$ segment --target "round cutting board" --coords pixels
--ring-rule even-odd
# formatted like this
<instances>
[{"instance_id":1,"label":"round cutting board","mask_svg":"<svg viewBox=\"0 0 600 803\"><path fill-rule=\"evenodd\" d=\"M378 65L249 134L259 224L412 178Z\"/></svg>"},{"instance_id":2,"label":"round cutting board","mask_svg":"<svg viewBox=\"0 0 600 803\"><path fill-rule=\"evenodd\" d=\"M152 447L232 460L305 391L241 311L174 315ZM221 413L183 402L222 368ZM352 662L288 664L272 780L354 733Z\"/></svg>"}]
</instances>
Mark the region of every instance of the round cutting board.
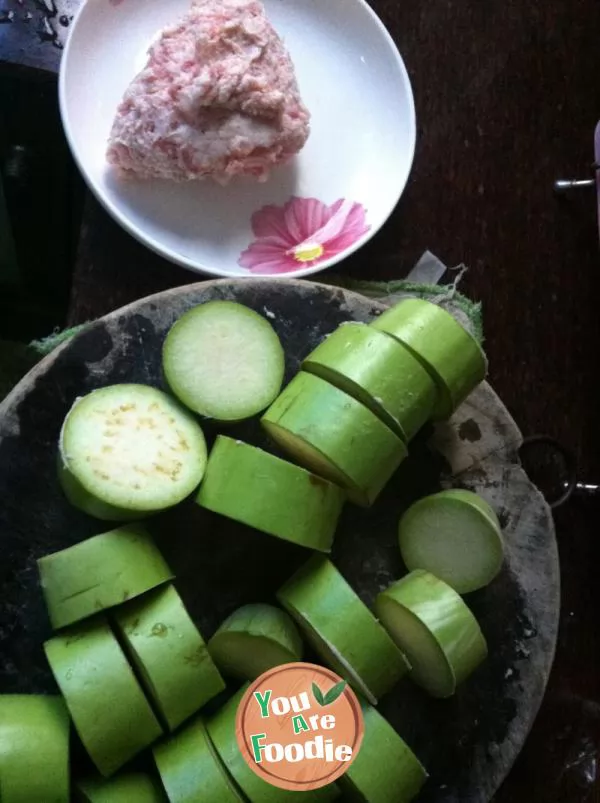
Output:
<instances>
[{"instance_id":1,"label":"round cutting board","mask_svg":"<svg viewBox=\"0 0 600 803\"><path fill-rule=\"evenodd\" d=\"M397 521L402 510L416 498L448 486L466 487L481 493L497 510L507 539L507 562L501 574L488 588L467 597L489 642L489 659L451 700L434 701L405 679L380 702L380 709L417 754L432 776L418 800L481 803L490 799L515 760L539 707L553 659L557 631L559 598L559 570L554 528L549 508L518 463L521 435L498 397L484 382L449 422L422 432L411 445L411 455L369 512L347 504L336 538L332 559L368 605L378 592L405 573L397 545ZM173 290L141 300L98 321L37 365L0 406L0 693L55 691L41 646L51 632L38 583L36 559L111 527L68 506L56 479L56 444L62 420L76 397L106 384L133 382L162 386L160 359L162 341L171 324L191 306L215 299L230 299L246 304L270 319L286 347L288 380L298 370L301 359L344 320L368 321L384 309L379 304L353 293L312 282L257 280L212 281ZM176 509L149 522L175 574L180 595L207 638L230 612L243 603L272 600L274 590L308 557L309 552L204 511L189 501ZM229 435L276 452L255 420L226 429ZM211 443L217 430L209 423L202 425Z\"/></svg>"}]
</instances>

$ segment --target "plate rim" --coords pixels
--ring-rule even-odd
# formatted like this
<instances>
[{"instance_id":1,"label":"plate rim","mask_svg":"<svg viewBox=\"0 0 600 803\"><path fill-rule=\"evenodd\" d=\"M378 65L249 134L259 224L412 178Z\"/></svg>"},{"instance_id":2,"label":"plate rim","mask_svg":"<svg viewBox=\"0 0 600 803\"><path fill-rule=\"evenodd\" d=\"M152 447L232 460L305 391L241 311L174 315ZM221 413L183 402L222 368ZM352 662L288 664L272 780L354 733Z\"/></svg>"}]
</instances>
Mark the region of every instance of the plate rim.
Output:
<instances>
[{"instance_id":1,"label":"plate rim","mask_svg":"<svg viewBox=\"0 0 600 803\"><path fill-rule=\"evenodd\" d=\"M103 208L121 228L143 245L164 259L197 274L220 278L292 278L301 279L326 270L346 260L370 242L389 220L397 206L406 188L413 169L417 142L417 121L414 94L408 70L398 47L390 32L376 12L366 0L351 0L365 10L385 40L395 60L402 84L406 90L409 133L409 145L405 172L398 183L398 187L379 222L348 248L314 266L279 274L269 274L261 272L227 273L185 257L161 245L160 241L147 235L132 223L128 218L102 191L87 169L78 151L71 129L67 99L68 66L72 45L79 21L91 0L83 0L71 24L59 66L58 87L59 110L63 129L71 154L86 185Z\"/></svg>"}]
</instances>

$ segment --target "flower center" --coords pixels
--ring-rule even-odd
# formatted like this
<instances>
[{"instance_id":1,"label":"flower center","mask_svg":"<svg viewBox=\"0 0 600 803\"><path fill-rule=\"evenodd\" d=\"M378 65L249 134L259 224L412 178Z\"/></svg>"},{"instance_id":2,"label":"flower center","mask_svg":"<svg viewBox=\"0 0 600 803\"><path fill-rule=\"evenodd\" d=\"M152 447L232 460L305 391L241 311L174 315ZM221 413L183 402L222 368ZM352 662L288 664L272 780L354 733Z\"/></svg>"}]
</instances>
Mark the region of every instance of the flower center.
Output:
<instances>
[{"instance_id":1,"label":"flower center","mask_svg":"<svg viewBox=\"0 0 600 803\"><path fill-rule=\"evenodd\" d=\"M324 253L324 247L319 243L307 241L296 246L291 252L296 260L302 263L313 261L320 258Z\"/></svg>"}]
</instances>

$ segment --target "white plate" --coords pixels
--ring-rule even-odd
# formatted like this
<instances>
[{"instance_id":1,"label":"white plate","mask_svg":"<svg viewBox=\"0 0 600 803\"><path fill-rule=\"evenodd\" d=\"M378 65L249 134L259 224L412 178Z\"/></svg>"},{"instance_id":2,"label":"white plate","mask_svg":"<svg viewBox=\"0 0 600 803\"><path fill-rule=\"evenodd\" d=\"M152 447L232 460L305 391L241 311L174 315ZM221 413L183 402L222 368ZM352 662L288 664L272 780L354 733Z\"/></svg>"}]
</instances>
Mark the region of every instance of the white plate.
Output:
<instances>
[{"instance_id":1,"label":"white plate","mask_svg":"<svg viewBox=\"0 0 600 803\"><path fill-rule=\"evenodd\" d=\"M77 15L63 55L60 77L60 104L63 123L70 147L88 185L111 215L132 235L166 258L189 269L216 276L263 275L278 273L297 277L309 275L337 263L368 241L390 216L406 184L414 155L416 128L413 95L404 63L385 27L364 0L264 0L268 16L285 41L294 62L303 99L312 114L312 132L307 145L291 165L275 170L265 185L239 179L225 188L208 181L179 184L165 181L122 181L105 162L107 140L115 112L126 87L145 63L147 49L159 31L188 10L188 0L86 0ZM258 211L263 233L278 216L284 225L290 217L298 219L306 240L313 241L305 212L312 204L307 199L315 199L329 208L341 199L363 206L366 216L363 226L360 207L353 207L345 236L321 244L324 252L314 261L298 261L292 249L299 242L293 231L266 257L260 241L251 249L253 271L239 265L240 255L256 241L251 219ZM259 210L274 205L278 208L261 217ZM299 255L307 259L313 252L303 249ZM332 211L322 210L325 221Z\"/></svg>"}]
</instances>

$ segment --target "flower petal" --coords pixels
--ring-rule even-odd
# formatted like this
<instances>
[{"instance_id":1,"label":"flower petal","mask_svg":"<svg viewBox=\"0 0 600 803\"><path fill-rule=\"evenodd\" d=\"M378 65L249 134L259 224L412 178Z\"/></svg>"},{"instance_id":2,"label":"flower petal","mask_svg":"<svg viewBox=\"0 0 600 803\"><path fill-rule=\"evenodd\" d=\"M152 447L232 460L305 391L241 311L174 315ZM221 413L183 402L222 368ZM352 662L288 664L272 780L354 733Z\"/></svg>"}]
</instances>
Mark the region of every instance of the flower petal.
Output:
<instances>
[{"instance_id":1,"label":"flower petal","mask_svg":"<svg viewBox=\"0 0 600 803\"><path fill-rule=\"evenodd\" d=\"M344 250L352 245L356 242L369 231L371 227L366 221L365 209L359 204L354 204L348 216L344 227L337 236L330 239L327 243L327 251L337 253Z\"/></svg>"},{"instance_id":2,"label":"flower petal","mask_svg":"<svg viewBox=\"0 0 600 803\"><path fill-rule=\"evenodd\" d=\"M303 239L310 239L314 233L320 229L328 221L330 214L328 207L320 201L314 198L302 199L303 203L303 209L304 227L305 233Z\"/></svg>"},{"instance_id":3,"label":"flower petal","mask_svg":"<svg viewBox=\"0 0 600 803\"><path fill-rule=\"evenodd\" d=\"M304 232L304 227L302 224L302 199L296 197L292 197L289 202L285 205L284 210L286 226L296 245L305 239Z\"/></svg>"},{"instance_id":4,"label":"flower petal","mask_svg":"<svg viewBox=\"0 0 600 803\"><path fill-rule=\"evenodd\" d=\"M250 270L260 268L266 264L278 264L286 261L286 254L284 249L265 239L254 241L241 255L237 263L242 267L246 268Z\"/></svg>"},{"instance_id":5,"label":"flower petal","mask_svg":"<svg viewBox=\"0 0 600 803\"><path fill-rule=\"evenodd\" d=\"M345 199L342 198L337 201L329 207L329 211L330 215L328 216L332 217L339 211L341 207L344 203Z\"/></svg>"},{"instance_id":6,"label":"flower petal","mask_svg":"<svg viewBox=\"0 0 600 803\"><path fill-rule=\"evenodd\" d=\"M326 205L314 198L300 198L293 196L285 207L285 219L287 228L293 238L296 245L301 243L310 238L312 234L326 222L329 217L329 211Z\"/></svg>"},{"instance_id":7,"label":"flower petal","mask_svg":"<svg viewBox=\"0 0 600 803\"><path fill-rule=\"evenodd\" d=\"M340 235L345 229L348 218L355 205L352 201L344 200L340 204L339 202L333 207L337 207L335 211L328 221L318 230L311 235L311 240L321 244L326 244Z\"/></svg>"},{"instance_id":8,"label":"flower petal","mask_svg":"<svg viewBox=\"0 0 600 803\"><path fill-rule=\"evenodd\" d=\"M347 231L354 229L360 230L363 232L371 227L366 222L366 209L360 204L355 202L347 218L345 229Z\"/></svg>"},{"instance_id":9,"label":"flower petal","mask_svg":"<svg viewBox=\"0 0 600 803\"><path fill-rule=\"evenodd\" d=\"M326 251L328 257L341 253L352 246L365 234L369 231L369 227L364 231L357 235L351 235L344 233L328 244Z\"/></svg>"},{"instance_id":10,"label":"flower petal","mask_svg":"<svg viewBox=\"0 0 600 803\"><path fill-rule=\"evenodd\" d=\"M336 238L328 243L326 248L328 255L332 252L337 253L343 251L353 245L365 235L370 230L370 226L366 226L361 229L355 229L351 231L344 231Z\"/></svg>"},{"instance_id":11,"label":"flower petal","mask_svg":"<svg viewBox=\"0 0 600 803\"><path fill-rule=\"evenodd\" d=\"M273 205L267 205L253 214L251 221L253 232L257 238L270 237L278 237L282 243L282 247L289 248L295 244L286 225L284 212L284 208Z\"/></svg>"}]
</instances>

